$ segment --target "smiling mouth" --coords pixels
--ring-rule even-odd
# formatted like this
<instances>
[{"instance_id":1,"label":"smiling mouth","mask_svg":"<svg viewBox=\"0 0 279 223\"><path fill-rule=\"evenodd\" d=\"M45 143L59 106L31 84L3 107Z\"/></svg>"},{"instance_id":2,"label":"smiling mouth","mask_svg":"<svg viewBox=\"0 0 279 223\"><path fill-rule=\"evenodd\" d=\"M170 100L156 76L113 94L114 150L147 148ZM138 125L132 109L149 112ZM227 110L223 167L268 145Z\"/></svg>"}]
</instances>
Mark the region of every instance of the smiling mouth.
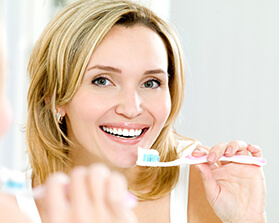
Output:
<instances>
[{"instance_id":1,"label":"smiling mouth","mask_svg":"<svg viewBox=\"0 0 279 223\"><path fill-rule=\"evenodd\" d=\"M106 133L119 138L132 139L134 139L140 137L143 133L147 131L148 128L138 129L125 129L115 128L111 128L104 126L99 127Z\"/></svg>"}]
</instances>

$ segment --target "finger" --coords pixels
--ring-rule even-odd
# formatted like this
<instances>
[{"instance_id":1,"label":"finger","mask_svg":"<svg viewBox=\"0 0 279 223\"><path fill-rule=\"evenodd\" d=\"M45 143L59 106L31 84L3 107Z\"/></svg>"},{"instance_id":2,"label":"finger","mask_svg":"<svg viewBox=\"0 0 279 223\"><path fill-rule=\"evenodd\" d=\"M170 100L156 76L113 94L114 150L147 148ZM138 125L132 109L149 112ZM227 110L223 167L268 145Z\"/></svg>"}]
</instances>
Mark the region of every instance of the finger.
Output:
<instances>
[{"instance_id":1,"label":"finger","mask_svg":"<svg viewBox=\"0 0 279 223\"><path fill-rule=\"evenodd\" d=\"M255 145L249 145L248 144L247 149L252 155L253 156L258 157L262 157L262 152L259 146Z\"/></svg>"},{"instance_id":2,"label":"finger","mask_svg":"<svg viewBox=\"0 0 279 223\"><path fill-rule=\"evenodd\" d=\"M56 218L62 218L63 220L63 213L67 212L68 208L67 198L65 190L65 186L69 181L69 180L68 176L63 173L54 173L56 174L50 176L47 180L45 186L45 195L43 199L46 206L46 215L48 219L48 222L55 222L55 221L59 222L60 221Z\"/></svg>"},{"instance_id":3,"label":"finger","mask_svg":"<svg viewBox=\"0 0 279 223\"><path fill-rule=\"evenodd\" d=\"M211 168L209 164L197 164L195 166L200 173L202 177L203 182L206 193L207 198L210 203L214 203L213 202L217 197L219 193L219 187L214 177L213 177Z\"/></svg>"},{"instance_id":4,"label":"finger","mask_svg":"<svg viewBox=\"0 0 279 223\"><path fill-rule=\"evenodd\" d=\"M192 152L192 156L198 157L203 156L209 153L207 152L210 150L208 146L200 145L201 144L197 145L194 151Z\"/></svg>"},{"instance_id":5,"label":"finger","mask_svg":"<svg viewBox=\"0 0 279 223\"><path fill-rule=\"evenodd\" d=\"M211 148L207 157L208 162L211 164L215 163L223 156L225 151L227 147L227 143L221 143L216 145Z\"/></svg>"},{"instance_id":6,"label":"finger","mask_svg":"<svg viewBox=\"0 0 279 223\"><path fill-rule=\"evenodd\" d=\"M236 140L234 141L232 141L228 144L224 155L230 157L234 155L248 155L247 149L247 145L244 141Z\"/></svg>"},{"instance_id":7,"label":"finger","mask_svg":"<svg viewBox=\"0 0 279 223\"><path fill-rule=\"evenodd\" d=\"M89 193L91 198L94 205L98 210L99 211L104 211L106 203L105 202L105 195L107 188L108 187L107 182L111 174L110 171L105 165L101 164L95 164L89 167L88 185L89 191Z\"/></svg>"},{"instance_id":8,"label":"finger","mask_svg":"<svg viewBox=\"0 0 279 223\"><path fill-rule=\"evenodd\" d=\"M123 175L119 174L121 173L114 172L108 181L108 190L106 194L106 201L111 212L116 216L120 216L125 212L127 208L125 204L125 199L127 192L128 194L127 188L127 184L126 180Z\"/></svg>"},{"instance_id":9,"label":"finger","mask_svg":"<svg viewBox=\"0 0 279 223\"><path fill-rule=\"evenodd\" d=\"M70 175L70 185L69 192L71 208L72 215L75 222L86 222L87 213L91 211L92 211L92 205L90 197L88 196L88 192L86 180L87 176L87 171L85 167L75 167L72 171Z\"/></svg>"},{"instance_id":10,"label":"finger","mask_svg":"<svg viewBox=\"0 0 279 223\"><path fill-rule=\"evenodd\" d=\"M109 180L108 191L106 201L107 199L108 207L110 208L110 212L115 216L111 217L112 222L118 223L127 222L132 223L136 223L137 219L135 213L134 213L132 208L134 208L137 203L136 197L132 195L127 189L127 182L125 178L122 174L115 172L114 172Z\"/></svg>"},{"instance_id":11,"label":"finger","mask_svg":"<svg viewBox=\"0 0 279 223\"><path fill-rule=\"evenodd\" d=\"M198 145L194 151L193 150L192 156L198 157L207 155L209 153L210 149L208 146L202 145ZM209 163L209 165L210 169L214 169L219 166L213 162L214 163Z\"/></svg>"}]
</instances>

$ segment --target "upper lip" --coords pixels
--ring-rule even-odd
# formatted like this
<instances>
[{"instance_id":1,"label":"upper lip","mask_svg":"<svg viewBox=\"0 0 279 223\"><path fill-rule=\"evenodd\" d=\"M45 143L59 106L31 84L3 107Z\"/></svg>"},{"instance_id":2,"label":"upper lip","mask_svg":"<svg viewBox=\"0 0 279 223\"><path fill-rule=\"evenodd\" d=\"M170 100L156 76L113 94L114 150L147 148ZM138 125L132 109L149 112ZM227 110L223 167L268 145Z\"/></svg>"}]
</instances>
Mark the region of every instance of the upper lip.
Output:
<instances>
[{"instance_id":1,"label":"upper lip","mask_svg":"<svg viewBox=\"0 0 279 223\"><path fill-rule=\"evenodd\" d=\"M131 129L142 129L151 127L147 124L137 123L130 123L124 122L126 123L105 123L100 125L100 126L104 126L110 128Z\"/></svg>"}]
</instances>

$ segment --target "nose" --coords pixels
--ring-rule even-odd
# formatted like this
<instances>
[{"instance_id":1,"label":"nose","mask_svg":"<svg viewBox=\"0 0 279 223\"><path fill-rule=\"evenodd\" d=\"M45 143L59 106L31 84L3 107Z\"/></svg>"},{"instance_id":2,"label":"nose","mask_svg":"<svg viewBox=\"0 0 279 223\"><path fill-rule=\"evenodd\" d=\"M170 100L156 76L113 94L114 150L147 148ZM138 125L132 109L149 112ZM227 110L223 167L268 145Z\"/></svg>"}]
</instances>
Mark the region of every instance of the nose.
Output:
<instances>
[{"instance_id":1,"label":"nose","mask_svg":"<svg viewBox=\"0 0 279 223\"><path fill-rule=\"evenodd\" d=\"M123 91L122 94L119 95L119 102L116 107L116 113L119 115L125 116L125 117L130 119L139 116L142 112L143 111L142 106L142 100L137 91Z\"/></svg>"}]
</instances>

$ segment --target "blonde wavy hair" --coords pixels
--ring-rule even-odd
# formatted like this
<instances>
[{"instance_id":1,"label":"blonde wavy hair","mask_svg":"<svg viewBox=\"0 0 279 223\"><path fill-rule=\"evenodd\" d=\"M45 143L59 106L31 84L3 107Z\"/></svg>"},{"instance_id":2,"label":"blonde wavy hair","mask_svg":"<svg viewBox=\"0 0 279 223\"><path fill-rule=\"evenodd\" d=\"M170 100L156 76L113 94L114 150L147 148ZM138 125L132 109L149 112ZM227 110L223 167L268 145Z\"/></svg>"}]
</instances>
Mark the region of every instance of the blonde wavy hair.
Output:
<instances>
[{"instance_id":1,"label":"blonde wavy hair","mask_svg":"<svg viewBox=\"0 0 279 223\"><path fill-rule=\"evenodd\" d=\"M72 144L67 134L66 120L62 124L58 124L55 117L55 107L64 105L70 101L78 90L91 55L112 27L116 25L128 27L136 25L142 25L151 29L159 35L165 43L168 54L168 60L169 86L172 106L170 114L159 136L152 147L158 150L163 161L168 161L176 159L178 155L176 151L177 136L173 126L182 104L184 92L184 60L178 38L173 30L168 24L147 8L136 3L125 0L83 0L70 5L63 10L50 21L35 46L30 58L28 69L30 84L28 95L28 117L26 129L27 134L28 152L33 173L39 183L43 183L49 174L56 171L66 171L73 166L68 154ZM129 188L141 199L156 199L169 192L176 184L179 173L179 167L165 168L153 168L143 167L138 169L137 183ZM148 187L152 189L145 193L140 193Z\"/></svg>"}]
</instances>

